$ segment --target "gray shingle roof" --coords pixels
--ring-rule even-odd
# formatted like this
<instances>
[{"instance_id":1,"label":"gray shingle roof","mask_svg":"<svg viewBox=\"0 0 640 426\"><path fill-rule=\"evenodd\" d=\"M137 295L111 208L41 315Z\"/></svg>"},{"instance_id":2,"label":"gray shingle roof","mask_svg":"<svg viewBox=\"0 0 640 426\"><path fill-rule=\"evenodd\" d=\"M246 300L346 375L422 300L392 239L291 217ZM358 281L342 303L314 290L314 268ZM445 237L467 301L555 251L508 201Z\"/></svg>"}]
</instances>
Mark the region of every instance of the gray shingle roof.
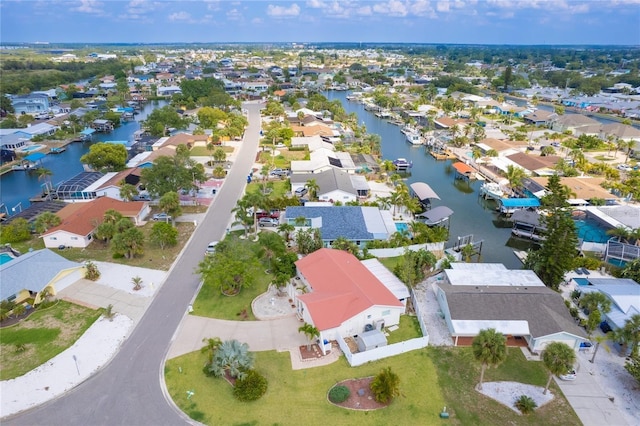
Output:
<instances>
[{"instance_id":1,"label":"gray shingle roof","mask_svg":"<svg viewBox=\"0 0 640 426\"><path fill-rule=\"evenodd\" d=\"M48 249L43 249L24 254L0 266L0 300L4 300L19 292L24 289L31 291L38 292L48 285L61 271L82 266L81 264L74 262L68 260Z\"/></svg>"},{"instance_id":2,"label":"gray shingle roof","mask_svg":"<svg viewBox=\"0 0 640 426\"><path fill-rule=\"evenodd\" d=\"M374 235L367 230L362 208L358 206L304 207L295 206L293 207L287 207L285 214L287 219L294 219L300 217L304 217L308 219L322 217L322 226L320 229L322 239L328 241L343 237L349 240L374 240Z\"/></svg>"},{"instance_id":3,"label":"gray shingle roof","mask_svg":"<svg viewBox=\"0 0 640 426\"><path fill-rule=\"evenodd\" d=\"M566 332L581 337L586 337L584 330L577 325L564 304L562 296L544 286L524 287L461 286L455 286L445 283L439 283L440 288L445 292L452 320L460 320L527 321L531 335L536 338L562 332Z\"/></svg>"},{"instance_id":4,"label":"gray shingle roof","mask_svg":"<svg viewBox=\"0 0 640 426\"><path fill-rule=\"evenodd\" d=\"M294 173L291 177L292 184L305 184L308 180L313 179L315 180L319 187L318 196L336 190L340 190L357 196L357 192L354 188L349 173L341 170L331 169L318 173Z\"/></svg>"}]
</instances>

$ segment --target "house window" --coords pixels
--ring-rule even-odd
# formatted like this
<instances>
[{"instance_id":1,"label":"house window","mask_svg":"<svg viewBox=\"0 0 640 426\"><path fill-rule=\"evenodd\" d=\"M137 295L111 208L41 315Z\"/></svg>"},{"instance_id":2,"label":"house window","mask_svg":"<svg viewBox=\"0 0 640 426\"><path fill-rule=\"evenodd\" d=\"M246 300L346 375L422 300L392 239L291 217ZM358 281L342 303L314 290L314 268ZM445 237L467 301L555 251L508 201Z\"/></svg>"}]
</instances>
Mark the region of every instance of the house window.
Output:
<instances>
[{"instance_id":1,"label":"house window","mask_svg":"<svg viewBox=\"0 0 640 426\"><path fill-rule=\"evenodd\" d=\"M390 315L390 310L384 310L386 311L382 311L381 315L383 316L387 316Z\"/></svg>"},{"instance_id":2,"label":"house window","mask_svg":"<svg viewBox=\"0 0 640 426\"><path fill-rule=\"evenodd\" d=\"M78 240L78 237L71 237L71 240Z\"/></svg>"},{"instance_id":3,"label":"house window","mask_svg":"<svg viewBox=\"0 0 640 426\"><path fill-rule=\"evenodd\" d=\"M50 237L50 240L54 240L53 241L57 240L57 237Z\"/></svg>"}]
</instances>

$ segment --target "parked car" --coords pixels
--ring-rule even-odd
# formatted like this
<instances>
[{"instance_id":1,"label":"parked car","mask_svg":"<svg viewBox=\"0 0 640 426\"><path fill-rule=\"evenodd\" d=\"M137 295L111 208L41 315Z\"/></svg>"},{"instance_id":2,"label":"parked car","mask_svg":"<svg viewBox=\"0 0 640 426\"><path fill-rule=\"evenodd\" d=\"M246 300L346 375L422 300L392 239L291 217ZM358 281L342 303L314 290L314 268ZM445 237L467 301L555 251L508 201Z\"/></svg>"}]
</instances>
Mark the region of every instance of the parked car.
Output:
<instances>
[{"instance_id":1,"label":"parked car","mask_svg":"<svg viewBox=\"0 0 640 426\"><path fill-rule=\"evenodd\" d=\"M268 217L263 217L259 219L258 223L260 227L264 227L267 226L271 227L278 226L280 222L276 219Z\"/></svg>"},{"instance_id":2,"label":"parked car","mask_svg":"<svg viewBox=\"0 0 640 426\"><path fill-rule=\"evenodd\" d=\"M564 381L574 381L576 378L576 371L577 370L573 369L564 374L559 376L560 379Z\"/></svg>"},{"instance_id":3,"label":"parked car","mask_svg":"<svg viewBox=\"0 0 640 426\"><path fill-rule=\"evenodd\" d=\"M633 170L634 169L630 166L626 164L619 164L617 167L617 169L622 171L629 172Z\"/></svg>"},{"instance_id":4,"label":"parked car","mask_svg":"<svg viewBox=\"0 0 640 426\"><path fill-rule=\"evenodd\" d=\"M211 254L215 252L215 249L218 243L218 241L213 241L209 243L205 251L205 254Z\"/></svg>"},{"instance_id":5,"label":"parked car","mask_svg":"<svg viewBox=\"0 0 640 426\"><path fill-rule=\"evenodd\" d=\"M157 213L159 214L155 214L152 216L152 220L157 221L168 221L172 220L172 217L165 213Z\"/></svg>"},{"instance_id":6,"label":"parked car","mask_svg":"<svg viewBox=\"0 0 640 426\"><path fill-rule=\"evenodd\" d=\"M612 329L609 324L605 321L602 321L599 326L602 332L606 334L607 333L612 331Z\"/></svg>"},{"instance_id":7,"label":"parked car","mask_svg":"<svg viewBox=\"0 0 640 426\"><path fill-rule=\"evenodd\" d=\"M295 194L297 197L301 197L307 194L308 190L306 187L300 187L295 190Z\"/></svg>"},{"instance_id":8,"label":"parked car","mask_svg":"<svg viewBox=\"0 0 640 426\"><path fill-rule=\"evenodd\" d=\"M272 170L270 173L271 176L284 177L288 176L289 174L289 170L287 169L275 168L277 169Z\"/></svg>"}]
</instances>

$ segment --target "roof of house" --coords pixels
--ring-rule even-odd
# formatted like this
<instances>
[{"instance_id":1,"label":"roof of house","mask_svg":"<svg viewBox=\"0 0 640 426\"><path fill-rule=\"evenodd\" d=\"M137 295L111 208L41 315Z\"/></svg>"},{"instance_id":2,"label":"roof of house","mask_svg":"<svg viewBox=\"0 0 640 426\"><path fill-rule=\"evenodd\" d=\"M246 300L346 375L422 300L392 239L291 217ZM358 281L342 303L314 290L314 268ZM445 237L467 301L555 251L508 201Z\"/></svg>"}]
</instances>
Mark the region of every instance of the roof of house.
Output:
<instances>
[{"instance_id":1,"label":"roof of house","mask_svg":"<svg viewBox=\"0 0 640 426\"><path fill-rule=\"evenodd\" d=\"M566 186L574 193L576 198L580 199L589 200L596 198L607 199L616 199L619 198L599 185L604 181L604 179L595 177L561 177L561 184ZM548 177L531 177L530 179L535 182L546 188L548 181Z\"/></svg>"},{"instance_id":2,"label":"roof of house","mask_svg":"<svg viewBox=\"0 0 640 426\"><path fill-rule=\"evenodd\" d=\"M562 115L558 117L555 121L565 127L577 127L595 124L600 124L596 120L587 116L580 114L565 114L567 115Z\"/></svg>"},{"instance_id":3,"label":"roof of house","mask_svg":"<svg viewBox=\"0 0 640 426\"><path fill-rule=\"evenodd\" d=\"M527 321L529 332L534 338L565 332L581 337L586 337L584 330L578 326L570 314L564 303L561 295L544 286L515 287L511 286L473 286L469 285L457 286L446 283L437 284L445 293L452 321Z\"/></svg>"},{"instance_id":4,"label":"roof of house","mask_svg":"<svg viewBox=\"0 0 640 426\"><path fill-rule=\"evenodd\" d=\"M304 184L311 179L315 180L319 188L318 192L318 196L337 190L340 190L357 196L357 192L351 179L351 175L347 172L333 168L319 173L294 173L291 177L291 184Z\"/></svg>"},{"instance_id":5,"label":"roof of house","mask_svg":"<svg viewBox=\"0 0 640 426\"><path fill-rule=\"evenodd\" d=\"M313 290L309 293L303 294L298 297L306 306L315 326L321 331L337 327L367 309L374 306L385 306L403 308L402 303L353 255L344 251L323 248L297 261L296 265L300 274L306 279Z\"/></svg>"},{"instance_id":6,"label":"roof of house","mask_svg":"<svg viewBox=\"0 0 640 426\"><path fill-rule=\"evenodd\" d=\"M343 237L352 241L364 241L376 239L374 234L383 234L390 235L397 230L388 211L381 211L376 207L348 206L330 206L291 206L286 208L285 215L287 219L294 220L299 217L310 219L319 218L319 229L323 240L330 241Z\"/></svg>"},{"instance_id":7,"label":"roof of house","mask_svg":"<svg viewBox=\"0 0 640 426\"><path fill-rule=\"evenodd\" d=\"M45 288L56 276L60 272L68 269L81 267L83 265L68 260L48 249L43 249L26 253L0 266L0 274L2 278L0 285L0 300L4 300L19 292L24 289L31 291L38 292Z\"/></svg>"},{"instance_id":8,"label":"roof of house","mask_svg":"<svg viewBox=\"0 0 640 426\"><path fill-rule=\"evenodd\" d=\"M197 141L204 142L208 140L208 135L193 135L186 133L179 133L170 137L164 142L163 147L170 146L175 146L188 144L192 144Z\"/></svg>"},{"instance_id":9,"label":"roof of house","mask_svg":"<svg viewBox=\"0 0 640 426\"><path fill-rule=\"evenodd\" d=\"M560 159L560 157L551 155L549 156L537 156L528 154L520 152L507 156L507 158L515 163L528 170L533 171L553 167Z\"/></svg>"},{"instance_id":10,"label":"roof of house","mask_svg":"<svg viewBox=\"0 0 640 426\"><path fill-rule=\"evenodd\" d=\"M140 201L124 202L108 197L100 197L92 201L85 203L72 203L60 210L57 214L62 220L61 224L48 230L43 236L49 235L55 232L63 231L78 235L85 236L90 234L104 219L104 213L108 210L116 210L126 217L132 217L138 215L147 202Z\"/></svg>"}]
</instances>

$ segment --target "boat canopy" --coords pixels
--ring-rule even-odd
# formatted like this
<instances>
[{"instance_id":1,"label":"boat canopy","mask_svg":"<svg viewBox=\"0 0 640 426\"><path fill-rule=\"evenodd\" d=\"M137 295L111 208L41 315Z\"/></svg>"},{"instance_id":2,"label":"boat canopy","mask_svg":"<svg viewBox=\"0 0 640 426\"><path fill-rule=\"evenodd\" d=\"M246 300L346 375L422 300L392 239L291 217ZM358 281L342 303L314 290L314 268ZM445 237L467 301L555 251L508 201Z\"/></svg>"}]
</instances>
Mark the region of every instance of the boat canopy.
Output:
<instances>
[{"instance_id":1,"label":"boat canopy","mask_svg":"<svg viewBox=\"0 0 640 426\"><path fill-rule=\"evenodd\" d=\"M40 152L36 152L25 157L24 159L27 161L34 162L42 159L47 155L45 154Z\"/></svg>"},{"instance_id":2,"label":"boat canopy","mask_svg":"<svg viewBox=\"0 0 640 426\"><path fill-rule=\"evenodd\" d=\"M85 128L84 130L80 132L83 135L87 136L92 134L95 133L95 130L91 128Z\"/></svg>"},{"instance_id":3,"label":"boat canopy","mask_svg":"<svg viewBox=\"0 0 640 426\"><path fill-rule=\"evenodd\" d=\"M452 165L456 170L459 173L463 175L467 175L473 173L474 169L467 164L466 164L462 162L457 162L452 164Z\"/></svg>"},{"instance_id":4,"label":"boat canopy","mask_svg":"<svg viewBox=\"0 0 640 426\"><path fill-rule=\"evenodd\" d=\"M416 216L420 218L424 218L427 225L436 225L442 222L452 215L453 211L449 208L445 206L437 206L432 209L418 215Z\"/></svg>"},{"instance_id":5,"label":"boat canopy","mask_svg":"<svg viewBox=\"0 0 640 426\"><path fill-rule=\"evenodd\" d=\"M499 201L504 207L509 208L519 208L540 207L540 201L536 198L507 198L505 199L500 199Z\"/></svg>"},{"instance_id":6,"label":"boat canopy","mask_svg":"<svg viewBox=\"0 0 640 426\"><path fill-rule=\"evenodd\" d=\"M427 184L423 182L416 182L411 184L410 183L410 187L414 193L421 201L427 199L435 198L440 199L436 192Z\"/></svg>"}]
</instances>

